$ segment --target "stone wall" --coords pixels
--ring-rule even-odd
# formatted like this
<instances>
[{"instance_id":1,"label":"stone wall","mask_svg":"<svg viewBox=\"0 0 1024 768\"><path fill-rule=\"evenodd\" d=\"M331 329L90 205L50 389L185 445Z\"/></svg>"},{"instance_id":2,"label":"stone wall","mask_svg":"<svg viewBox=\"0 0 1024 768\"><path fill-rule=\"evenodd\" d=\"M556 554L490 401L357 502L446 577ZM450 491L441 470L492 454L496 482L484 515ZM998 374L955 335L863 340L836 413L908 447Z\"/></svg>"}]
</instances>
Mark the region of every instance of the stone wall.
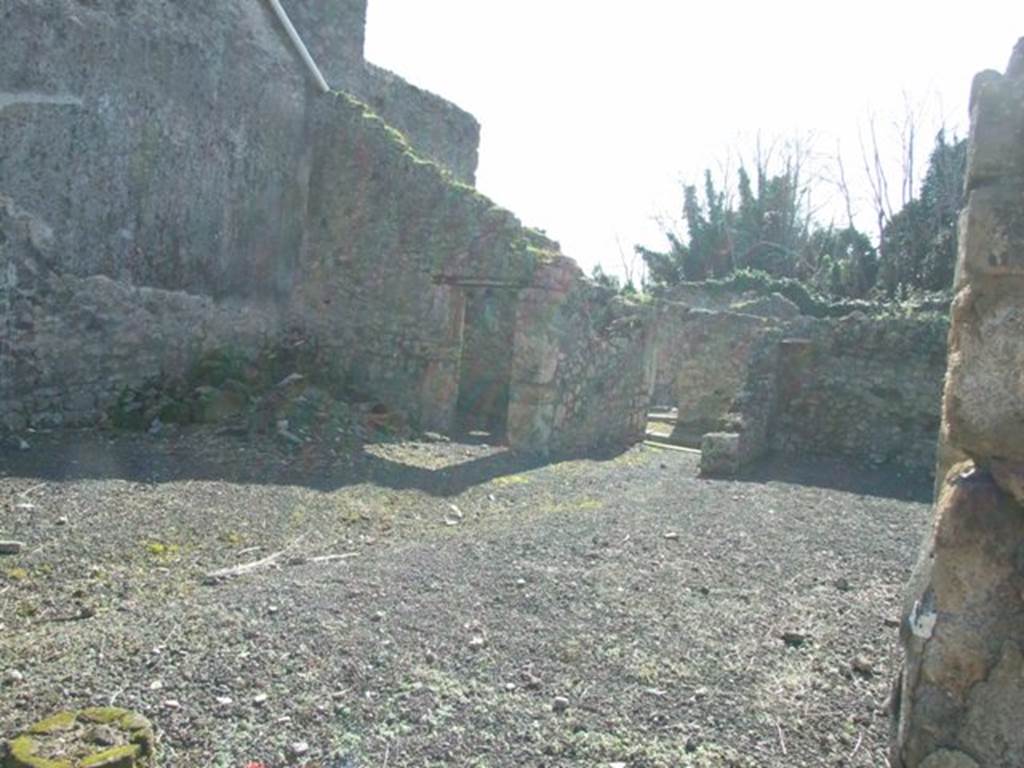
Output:
<instances>
[{"instance_id":1,"label":"stone wall","mask_svg":"<svg viewBox=\"0 0 1024 768\"><path fill-rule=\"evenodd\" d=\"M679 427L707 432L720 430L724 419L744 384L756 342L774 325L769 321L759 317L726 311L719 312L690 308L681 304L660 303L657 312L655 335L657 355L657 372L654 400L678 408Z\"/></svg>"},{"instance_id":2,"label":"stone wall","mask_svg":"<svg viewBox=\"0 0 1024 768\"><path fill-rule=\"evenodd\" d=\"M318 344L342 386L404 413L415 426L446 431L453 426L462 375L468 290L490 285L510 296L503 312L532 334L537 321L518 306L540 291L557 310L546 333L554 346L559 377L546 380L544 402L517 395L515 386L535 384L532 341L507 356L510 407L509 440L519 447L543 453L635 439L642 420L640 373L623 375L615 366L632 365L644 355L642 326L591 285L554 244L420 154L407 137L348 94L315 94L266 6L249 0L227 0L185 13L177 5L16 0L7 12L14 46L0 49L0 194L11 194L1 251L0 327L7 329L0 357L0 418L14 429L33 423L89 423L111 408L121 391L153 376L175 377L212 347L248 350L293 330ZM523 333L504 328L502 337L519 345ZM336 20L360 8L336 5Z\"/></svg>"},{"instance_id":3,"label":"stone wall","mask_svg":"<svg viewBox=\"0 0 1024 768\"><path fill-rule=\"evenodd\" d=\"M940 404L946 361L947 321L943 317L873 318L856 314L837 320L806 320L788 325L779 363L778 394L770 431L771 447L786 453L843 456L874 464L888 463L922 469L933 468L940 421Z\"/></svg>"},{"instance_id":4,"label":"stone wall","mask_svg":"<svg viewBox=\"0 0 1024 768\"><path fill-rule=\"evenodd\" d=\"M514 446L528 451L539 445L544 453L567 454L584 452L601 447L623 446L643 438L649 394L653 373L650 325L644 310L585 280L578 266L570 260L560 256L542 263L532 286L520 294L515 335L508 437Z\"/></svg>"},{"instance_id":5,"label":"stone wall","mask_svg":"<svg viewBox=\"0 0 1024 768\"><path fill-rule=\"evenodd\" d=\"M102 422L123 393L160 378L182 378L204 353L223 349L255 350L274 342L286 323L274 304L232 301L216 302L211 298L183 292L132 286L101 275L82 277L57 271L51 229L36 218L17 210L9 199L0 197L0 427L15 431Z\"/></svg>"},{"instance_id":6,"label":"stone wall","mask_svg":"<svg viewBox=\"0 0 1024 768\"><path fill-rule=\"evenodd\" d=\"M477 166L480 126L474 117L451 102L407 82L397 75L365 61L363 53L367 0L289 0L283 5L331 87L346 91L365 103L391 126L402 132L418 154L436 162L451 172L458 181L473 185Z\"/></svg>"},{"instance_id":7,"label":"stone wall","mask_svg":"<svg viewBox=\"0 0 1024 768\"><path fill-rule=\"evenodd\" d=\"M1024 381L1024 156L1024 38L1017 45L1005 76L986 71L975 78L971 98L971 127L967 175L968 204L962 215L955 299L952 315L948 369L943 404L943 434L949 445L945 456L960 455L966 460L944 469L932 530L925 541L906 596L901 636L906 657L894 698L895 729L890 762L897 768L1010 768L1024 764L1024 733L1018 716L1024 706Z\"/></svg>"},{"instance_id":8,"label":"stone wall","mask_svg":"<svg viewBox=\"0 0 1024 768\"><path fill-rule=\"evenodd\" d=\"M311 146L315 161L311 175L305 244L298 273L297 310L351 380L351 385L399 408L427 428L448 430L453 422L458 395L466 299L460 284L491 281L517 289L530 285L537 262L537 247L549 242L524 227L509 213L466 186L450 183L438 167L417 157L401 135L353 99L341 95L317 101L311 119Z\"/></svg>"},{"instance_id":9,"label":"stone wall","mask_svg":"<svg viewBox=\"0 0 1024 768\"><path fill-rule=\"evenodd\" d=\"M64 269L79 275L101 274L142 285L214 295L283 296L289 294L301 245L310 167L307 120L313 103L320 100L264 0L228 0L213 4L134 3L13 0L5 5L0 66L0 192L14 196L18 205L53 224ZM388 74L367 68L361 60L365 1L358 2L316 3L318 12L329 13L325 25L303 24L321 30L316 40L332 52L339 76L398 122L422 155L450 163L457 177L471 182L475 168L479 127L469 114ZM302 2L287 4L295 13L309 9Z\"/></svg>"},{"instance_id":10,"label":"stone wall","mask_svg":"<svg viewBox=\"0 0 1024 768\"><path fill-rule=\"evenodd\" d=\"M264 3L245 0L189 4L187 9L176 3L74 2L70 0L11 0L4 4L3 43L0 53L0 192L53 227L62 270L80 276L102 274L124 282L209 295L286 295L301 239L309 160L305 145L308 85Z\"/></svg>"},{"instance_id":11,"label":"stone wall","mask_svg":"<svg viewBox=\"0 0 1024 768\"><path fill-rule=\"evenodd\" d=\"M365 64L363 78L345 87L369 105L371 109L404 134L417 153L436 162L449 171L458 181L471 185L475 183L481 127L471 114L427 91L410 84L391 72L370 64Z\"/></svg>"},{"instance_id":12,"label":"stone wall","mask_svg":"<svg viewBox=\"0 0 1024 768\"><path fill-rule=\"evenodd\" d=\"M718 434L709 445L709 471L729 472L769 450L801 455L843 457L870 464L890 463L919 470L929 470L934 466L946 356L947 320L931 313L903 316L853 314L840 319L791 318L788 312L756 316L740 311L747 304L732 302L729 310L692 309L674 302L658 302L654 332L657 365L653 403L679 408L675 433L679 441L700 440L702 433Z\"/></svg>"}]
</instances>

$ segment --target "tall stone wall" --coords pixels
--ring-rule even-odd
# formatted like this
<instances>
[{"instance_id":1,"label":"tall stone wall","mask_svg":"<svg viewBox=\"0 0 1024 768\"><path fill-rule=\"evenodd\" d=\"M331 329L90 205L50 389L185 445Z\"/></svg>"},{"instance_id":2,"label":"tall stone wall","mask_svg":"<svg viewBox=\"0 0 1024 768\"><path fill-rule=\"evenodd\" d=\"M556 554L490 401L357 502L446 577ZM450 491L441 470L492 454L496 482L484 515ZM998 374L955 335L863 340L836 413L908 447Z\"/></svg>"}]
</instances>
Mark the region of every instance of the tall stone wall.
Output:
<instances>
[{"instance_id":1,"label":"tall stone wall","mask_svg":"<svg viewBox=\"0 0 1024 768\"><path fill-rule=\"evenodd\" d=\"M213 295L284 296L290 292L301 245L312 160L307 139L312 104L320 100L265 0L229 0L208 4L80 2L69 0L10 0L0 21L0 191L53 225L63 268L81 276L100 274L141 285ZM330 64L337 79L396 120L420 155L450 165L457 178L471 183L475 169L479 127L472 117L447 102L366 65L361 56L366 0L338 2L286 2L299 24L315 34L312 47Z\"/></svg>"},{"instance_id":2,"label":"tall stone wall","mask_svg":"<svg viewBox=\"0 0 1024 768\"><path fill-rule=\"evenodd\" d=\"M508 420L510 442L533 451L584 449L593 441L625 443L643 421L635 376L618 376L613 366L630 364L644 352L623 347L624 339L644 343L639 325L605 322L611 299L595 289L553 243L422 155L406 136L347 93L316 94L267 8L254 0L232 0L200 6L12 0L2 20L12 31L0 52L0 194L6 194L0 241L0 406L0 422L16 430L28 424L90 424L116 403L122 391L155 376L178 376L210 349L228 347L244 353L295 330L314 340L343 384L406 414L415 425L446 431L453 426L461 377L469 287L492 286L510 296L505 314L532 330L535 319L518 307L537 290L564 308L551 317L559 372L543 402L517 396L515 387L532 382L533 346L510 355L509 396L521 418ZM334 5L326 29L361 11L354 3ZM354 57L362 46L356 34L346 49ZM516 345L524 334L503 331ZM552 270L562 276L552 289ZM544 423L541 432L523 426Z\"/></svg>"},{"instance_id":3,"label":"tall stone wall","mask_svg":"<svg viewBox=\"0 0 1024 768\"><path fill-rule=\"evenodd\" d=\"M488 280L517 290L530 284L537 264L537 246L550 243L521 225L513 215L466 186L449 183L437 166L418 158L402 136L352 98L341 95L317 101L313 108L311 138L314 161L310 184L306 238L297 277L296 309L358 390L371 392L429 428L448 429L453 421L458 394L466 303L460 284Z\"/></svg>"},{"instance_id":4,"label":"tall stone wall","mask_svg":"<svg viewBox=\"0 0 1024 768\"><path fill-rule=\"evenodd\" d=\"M363 53L367 7L367 0L285 0L283 5L331 87L347 92L364 102L390 125L403 133L419 155L431 159L450 171L457 180L473 185L477 166L480 126L473 116L445 99L411 84L395 74L365 61Z\"/></svg>"},{"instance_id":5,"label":"tall stone wall","mask_svg":"<svg viewBox=\"0 0 1024 768\"><path fill-rule=\"evenodd\" d=\"M240 0L211 3L81 3L70 0L11 0L3 5L0 54L0 192L52 226L62 270L81 276L100 274L130 283L210 295L286 295L301 242L309 160L305 143L309 87L264 3Z\"/></svg>"},{"instance_id":6,"label":"tall stone wall","mask_svg":"<svg viewBox=\"0 0 1024 768\"><path fill-rule=\"evenodd\" d=\"M908 589L901 631L905 660L895 699L895 728L891 760L896 768L1010 768L1024 764L1024 734L1019 717L1024 707L1024 377L1024 160L1024 38L1018 43L1005 76L986 71L975 78L971 98L971 128L967 175L968 202L963 214L943 413L943 432L951 454L967 458L949 468L942 480L933 523Z\"/></svg>"}]
</instances>

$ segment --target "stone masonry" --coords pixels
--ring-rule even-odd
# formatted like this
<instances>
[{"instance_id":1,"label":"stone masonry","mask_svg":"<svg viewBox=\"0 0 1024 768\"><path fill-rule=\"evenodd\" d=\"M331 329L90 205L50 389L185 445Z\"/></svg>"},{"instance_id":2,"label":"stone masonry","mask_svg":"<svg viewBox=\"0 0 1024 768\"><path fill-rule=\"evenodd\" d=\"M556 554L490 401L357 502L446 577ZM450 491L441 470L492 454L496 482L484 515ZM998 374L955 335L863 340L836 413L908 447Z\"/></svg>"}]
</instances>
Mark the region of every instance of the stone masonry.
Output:
<instances>
[{"instance_id":1,"label":"stone masonry","mask_svg":"<svg viewBox=\"0 0 1024 768\"><path fill-rule=\"evenodd\" d=\"M946 357L947 318L927 311L908 316L852 314L838 318L805 317L780 295L760 301L741 295L708 297L693 286L686 286L669 301L659 300L652 315L655 365L653 404L677 408L675 440L700 442L703 471L709 474L733 474L765 453L841 457L872 465L888 464L920 471L934 467Z\"/></svg>"},{"instance_id":2,"label":"stone masonry","mask_svg":"<svg viewBox=\"0 0 1024 768\"><path fill-rule=\"evenodd\" d=\"M943 435L948 444L939 467L943 471L932 530L925 541L907 595L901 634L906 658L894 698L895 728L890 761L897 768L1013 768L1024 765L1024 575L1024 244L1024 38L1017 45L1005 76L989 71L976 76L971 93L971 130L967 178L968 204L961 217L961 233L947 377L943 403Z\"/></svg>"},{"instance_id":3,"label":"stone masonry","mask_svg":"<svg viewBox=\"0 0 1024 768\"><path fill-rule=\"evenodd\" d=\"M456 425L466 354L492 355L481 339L475 292L490 289L502 295L502 337L515 346L487 380L501 395L490 420L521 450L546 454L608 443L623 445L642 436L648 371L641 309L593 286L553 242L468 186L475 168L478 125L463 111L364 62L362 52L365 0L289 0L284 3L328 79L343 90L318 93L265 0L231 0L202 4L53 0L13 0L0 6L0 283L0 430L101 422L124 394L160 378L175 378L212 352L247 357L296 333L321 349L339 386L384 405L420 428L448 431ZM483 380L480 371L467 365L468 379Z\"/></svg>"}]
</instances>

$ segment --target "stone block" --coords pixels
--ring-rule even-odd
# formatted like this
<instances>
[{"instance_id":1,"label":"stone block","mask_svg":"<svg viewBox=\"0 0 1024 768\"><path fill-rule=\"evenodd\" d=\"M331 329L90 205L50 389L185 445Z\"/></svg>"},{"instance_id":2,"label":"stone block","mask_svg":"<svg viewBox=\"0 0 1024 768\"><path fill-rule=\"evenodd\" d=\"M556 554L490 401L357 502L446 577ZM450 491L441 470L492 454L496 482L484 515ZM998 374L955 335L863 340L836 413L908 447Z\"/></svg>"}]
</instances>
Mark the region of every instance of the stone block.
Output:
<instances>
[{"instance_id":1,"label":"stone block","mask_svg":"<svg viewBox=\"0 0 1024 768\"><path fill-rule=\"evenodd\" d=\"M1024 597L1020 570L1021 544L1024 539L1024 509L997 486L991 475L968 462L953 467L943 486L930 536L913 575L905 603L902 639L907 658L901 685L899 725L894 764L908 767L960 765L964 762L941 762L938 753L943 749L969 754L981 765L993 768L1016 768L1024 763L1024 731L1015 718L1024 704L1024 678L1021 674L1021 656L1017 643L1024 634Z\"/></svg>"},{"instance_id":2,"label":"stone block","mask_svg":"<svg viewBox=\"0 0 1024 768\"><path fill-rule=\"evenodd\" d=\"M1024 312L1024 294L1011 286L999 284L980 289L970 286L961 291L953 305L953 329L950 335L951 348L943 407L944 419L952 445L974 457L999 457L1009 460L1024 460Z\"/></svg>"},{"instance_id":3,"label":"stone block","mask_svg":"<svg viewBox=\"0 0 1024 768\"><path fill-rule=\"evenodd\" d=\"M739 434L731 433L708 433L702 436L701 447L700 474L706 476L731 476L736 474L741 466L741 438Z\"/></svg>"},{"instance_id":4,"label":"stone block","mask_svg":"<svg viewBox=\"0 0 1024 768\"><path fill-rule=\"evenodd\" d=\"M956 752L948 750L940 750L933 753L921 764L921 768L979 768L978 764L973 759L961 752Z\"/></svg>"},{"instance_id":5,"label":"stone block","mask_svg":"<svg viewBox=\"0 0 1024 768\"><path fill-rule=\"evenodd\" d=\"M1024 78L1004 77L992 71L985 71L976 76L972 87L971 100L971 132L967 161L967 189L972 190L984 184L1006 177L1024 175Z\"/></svg>"},{"instance_id":6,"label":"stone block","mask_svg":"<svg viewBox=\"0 0 1024 768\"><path fill-rule=\"evenodd\" d=\"M509 405L507 424L507 435L510 447L515 450L527 454L546 456L550 451L555 410L555 404L534 404L513 400Z\"/></svg>"},{"instance_id":7,"label":"stone block","mask_svg":"<svg viewBox=\"0 0 1024 768\"><path fill-rule=\"evenodd\" d=\"M959 288L970 282L987 277L1015 275L1024 276L1024 184L995 184L973 190L960 217L960 240L956 282Z\"/></svg>"}]
</instances>

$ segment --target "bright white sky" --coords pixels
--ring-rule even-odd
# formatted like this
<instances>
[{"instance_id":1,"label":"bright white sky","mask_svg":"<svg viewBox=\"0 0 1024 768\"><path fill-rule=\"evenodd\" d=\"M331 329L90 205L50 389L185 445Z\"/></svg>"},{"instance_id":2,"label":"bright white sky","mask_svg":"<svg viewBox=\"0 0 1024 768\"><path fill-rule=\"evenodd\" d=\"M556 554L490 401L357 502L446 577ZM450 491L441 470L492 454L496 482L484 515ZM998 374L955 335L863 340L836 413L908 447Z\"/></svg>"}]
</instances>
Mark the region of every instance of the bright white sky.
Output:
<instances>
[{"instance_id":1,"label":"bright white sky","mask_svg":"<svg viewBox=\"0 0 1024 768\"><path fill-rule=\"evenodd\" d=\"M572 0L369 0L366 58L473 112L483 126L477 188L533 226L542 228L587 270L599 262L609 271L621 272L617 241L629 255L634 243L664 247L656 217L677 217L682 202L681 181L698 182L705 166L717 172L730 152L749 152L758 133L766 139L811 138L820 159L842 146L847 172L864 196L862 228L871 228L859 139L873 111L883 141L899 146L893 123L905 114L906 93L919 117L919 158L923 163L941 121L965 133L967 97L973 73L989 67L1003 71L1017 37L1024 34L1024 4L1016 0L975 0L957 3L896 0L848 2L632 0L628 3Z\"/></svg>"}]
</instances>

